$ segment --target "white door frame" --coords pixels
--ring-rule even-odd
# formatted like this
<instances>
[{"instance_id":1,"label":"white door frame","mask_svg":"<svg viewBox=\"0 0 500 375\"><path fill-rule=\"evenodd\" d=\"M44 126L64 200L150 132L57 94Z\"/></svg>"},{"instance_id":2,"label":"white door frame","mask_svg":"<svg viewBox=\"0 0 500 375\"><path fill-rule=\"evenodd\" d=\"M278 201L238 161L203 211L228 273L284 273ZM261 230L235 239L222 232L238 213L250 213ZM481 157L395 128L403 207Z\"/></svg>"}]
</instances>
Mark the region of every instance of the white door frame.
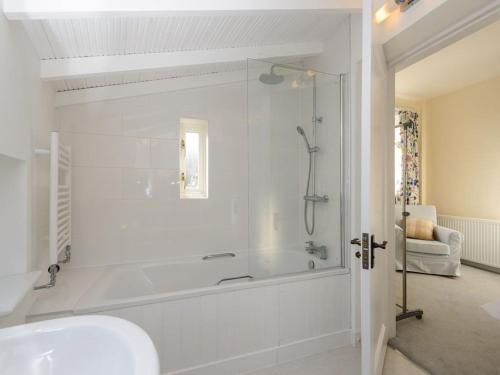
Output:
<instances>
[{"instance_id":1,"label":"white door frame","mask_svg":"<svg viewBox=\"0 0 500 375\"><path fill-rule=\"evenodd\" d=\"M421 40L416 47L402 48L399 52L398 57L392 60L388 61L389 72L388 73L388 88L393 89L388 92L387 113L394 113L395 109L395 76L397 72L409 66L465 37L494 22L500 20L500 1L492 1L491 5L487 7L481 7L475 12L469 14L450 26L444 27L431 39ZM387 169L388 173L387 180L392 182L394 178L394 156L393 147L387 150L386 160L388 164ZM387 216L383 219L387 220L388 225L394 222L394 208L392 204L394 196L392 189L387 189L389 194L388 199ZM394 310L394 320L395 322L396 311L394 307L396 303L395 288L394 283L390 280L390 296L389 300L390 306L388 311ZM396 333L396 324L388 326L388 337L394 337ZM388 137L392 139L387 139L388 145L393 144L393 134L391 133ZM395 239L395 235L388 240L394 243ZM384 46L388 43L393 42L397 37L385 43ZM391 253L391 258L395 255ZM392 279L392 274L388 276ZM418 20L416 25L418 28Z\"/></svg>"},{"instance_id":2,"label":"white door frame","mask_svg":"<svg viewBox=\"0 0 500 375\"><path fill-rule=\"evenodd\" d=\"M408 40L408 35L403 35L406 31L385 42L383 47L394 49L393 45L400 44L396 55L393 50L390 54L395 54L394 58L388 60L388 65L395 73L419 61L436 52L500 19L500 0L492 0L489 6L484 6L480 5L477 10L471 13L462 14L456 9L460 5L456 2L449 0L443 6L448 6L450 10L454 9L454 24L448 25L451 22L443 22L441 28L435 31L433 37L429 38L425 37L419 37L419 27L426 28L425 19L422 19L414 23L411 31L414 36L412 43L405 47L403 41Z\"/></svg>"}]
</instances>

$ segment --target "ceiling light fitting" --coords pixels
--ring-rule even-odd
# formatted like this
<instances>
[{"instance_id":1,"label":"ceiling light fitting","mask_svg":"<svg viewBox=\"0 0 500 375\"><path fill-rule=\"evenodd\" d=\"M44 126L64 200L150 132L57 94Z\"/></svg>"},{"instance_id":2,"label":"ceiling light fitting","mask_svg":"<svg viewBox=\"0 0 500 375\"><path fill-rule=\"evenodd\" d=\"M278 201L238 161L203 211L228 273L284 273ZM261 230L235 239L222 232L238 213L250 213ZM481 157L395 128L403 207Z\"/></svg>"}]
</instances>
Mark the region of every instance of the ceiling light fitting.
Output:
<instances>
[{"instance_id":1,"label":"ceiling light fitting","mask_svg":"<svg viewBox=\"0 0 500 375\"><path fill-rule=\"evenodd\" d=\"M407 10L417 2L419 0L394 0L394 1L399 7L401 12L403 12Z\"/></svg>"},{"instance_id":2,"label":"ceiling light fitting","mask_svg":"<svg viewBox=\"0 0 500 375\"><path fill-rule=\"evenodd\" d=\"M378 25L383 22L399 7L400 12L404 12L408 10L411 6L415 4L418 0L389 0L380 8L379 8L375 14L375 21Z\"/></svg>"}]
</instances>

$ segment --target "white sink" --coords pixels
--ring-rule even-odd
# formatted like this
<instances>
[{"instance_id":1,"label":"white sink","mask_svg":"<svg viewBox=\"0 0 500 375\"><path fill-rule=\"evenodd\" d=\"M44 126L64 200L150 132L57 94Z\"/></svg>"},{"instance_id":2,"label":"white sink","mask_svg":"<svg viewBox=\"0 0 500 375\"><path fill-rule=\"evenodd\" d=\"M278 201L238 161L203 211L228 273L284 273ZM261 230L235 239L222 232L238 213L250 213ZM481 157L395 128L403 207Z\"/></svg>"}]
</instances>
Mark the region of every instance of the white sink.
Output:
<instances>
[{"instance_id":1,"label":"white sink","mask_svg":"<svg viewBox=\"0 0 500 375\"><path fill-rule=\"evenodd\" d=\"M142 329L131 323L121 319L103 316L80 316L46 321L0 329L0 374L5 375L138 375L159 375L158 357L154 346L150 338Z\"/></svg>"}]
</instances>

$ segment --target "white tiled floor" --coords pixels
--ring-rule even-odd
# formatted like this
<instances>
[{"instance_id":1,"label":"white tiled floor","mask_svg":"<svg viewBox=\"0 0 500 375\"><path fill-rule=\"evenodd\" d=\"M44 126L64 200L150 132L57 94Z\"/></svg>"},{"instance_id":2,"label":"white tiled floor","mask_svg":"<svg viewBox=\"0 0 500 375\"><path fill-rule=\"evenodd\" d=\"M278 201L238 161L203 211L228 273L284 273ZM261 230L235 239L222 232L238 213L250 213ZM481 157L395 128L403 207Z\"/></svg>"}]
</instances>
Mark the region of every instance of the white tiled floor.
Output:
<instances>
[{"instance_id":1,"label":"white tiled floor","mask_svg":"<svg viewBox=\"0 0 500 375\"><path fill-rule=\"evenodd\" d=\"M293 361L252 372L246 375L359 375L361 371L360 366L361 361L359 348L346 347L316 355L303 358ZM383 375L428 375L428 373L422 370L397 351L388 347L386 355L386 359L384 367Z\"/></svg>"},{"instance_id":2,"label":"white tiled floor","mask_svg":"<svg viewBox=\"0 0 500 375\"><path fill-rule=\"evenodd\" d=\"M346 347L320 354L306 357L253 372L246 375L352 375L357 375L360 373L361 355L359 348Z\"/></svg>"}]
</instances>

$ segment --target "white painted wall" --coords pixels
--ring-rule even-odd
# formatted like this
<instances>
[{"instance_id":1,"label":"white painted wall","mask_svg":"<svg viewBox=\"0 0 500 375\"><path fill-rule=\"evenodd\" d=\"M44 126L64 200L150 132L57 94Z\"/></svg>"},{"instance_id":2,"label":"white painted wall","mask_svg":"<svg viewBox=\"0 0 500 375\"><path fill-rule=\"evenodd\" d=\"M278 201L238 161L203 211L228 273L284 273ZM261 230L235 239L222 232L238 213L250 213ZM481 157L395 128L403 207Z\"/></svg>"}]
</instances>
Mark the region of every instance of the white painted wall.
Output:
<instances>
[{"instance_id":1,"label":"white painted wall","mask_svg":"<svg viewBox=\"0 0 500 375\"><path fill-rule=\"evenodd\" d=\"M27 199L28 195L27 188L27 163L20 160L2 156L0 156L0 207L2 207L2 213L0 216L0 252L1 259L0 266L0 276L21 273L28 271L28 203Z\"/></svg>"},{"instance_id":2,"label":"white painted wall","mask_svg":"<svg viewBox=\"0 0 500 375\"><path fill-rule=\"evenodd\" d=\"M0 168L0 196L2 211L0 221L0 256L1 262L0 275L22 273L35 269L45 268L45 260L41 255L44 249L43 239L46 235L46 226L49 217L44 215L44 202L48 197L44 197L42 176L49 164L38 164L31 151L35 145L46 147L44 140L38 136L47 132L53 125L53 92L48 84L43 84L39 78L39 59L21 25L17 23L8 22L1 13L0 18L0 87L0 112L2 116L0 123L0 154L2 161ZM37 135L35 140L32 135Z\"/></svg>"},{"instance_id":3,"label":"white painted wall","mask_svg":"<svg viewBox=\"0 0 500 375\"><path fill-rule=\"evenodd\" d=\"M71 146L73 151L73 253L72 266L110 264L247 250L248 184L247 180L246 91L245 82L184 90L111 101L63 107L57 110L57 119L63 141ZM191 117L208 121L209 144L209 199L179 200L178 139L180 117Z\"/></svg>"}]
</instances>

